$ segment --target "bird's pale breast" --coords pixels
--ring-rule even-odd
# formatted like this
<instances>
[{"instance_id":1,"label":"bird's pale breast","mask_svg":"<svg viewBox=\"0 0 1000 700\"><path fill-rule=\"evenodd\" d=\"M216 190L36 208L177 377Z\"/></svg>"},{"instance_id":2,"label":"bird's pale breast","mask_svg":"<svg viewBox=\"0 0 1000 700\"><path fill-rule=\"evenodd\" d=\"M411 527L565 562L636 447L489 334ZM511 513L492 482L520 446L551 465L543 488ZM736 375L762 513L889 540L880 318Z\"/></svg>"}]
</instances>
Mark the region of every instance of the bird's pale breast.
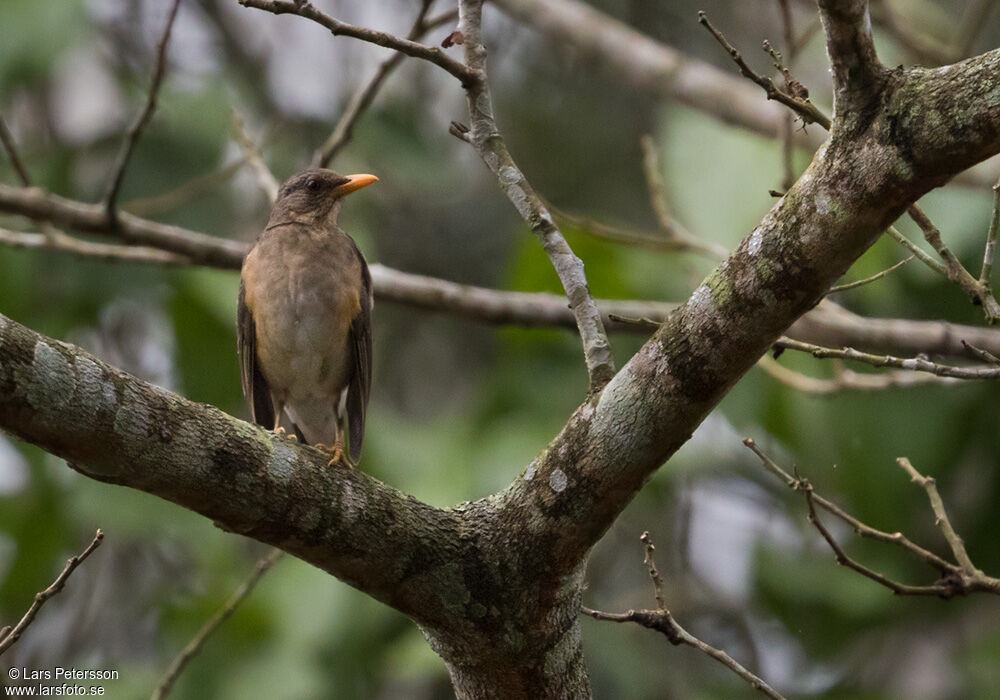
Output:
<instances>
[{"instance_id":1,"label":"bird's pale breast","mask_svg":"<svg viewBox=\"0 0 1000 700\"><path fill-rule=\"evenodd\" d=\"M332 234L318 239L295 230L275 230L264 235L247 258L243 272L247 303L256 324L257 352L260 366L272 391L279 400L294 404L326 400L334 408L350 378L352 358L349 340L350 323L361 307L358 293L360 270L351 248L338 245L337 237L344 234Z\"/></svg>"}]
</instances>

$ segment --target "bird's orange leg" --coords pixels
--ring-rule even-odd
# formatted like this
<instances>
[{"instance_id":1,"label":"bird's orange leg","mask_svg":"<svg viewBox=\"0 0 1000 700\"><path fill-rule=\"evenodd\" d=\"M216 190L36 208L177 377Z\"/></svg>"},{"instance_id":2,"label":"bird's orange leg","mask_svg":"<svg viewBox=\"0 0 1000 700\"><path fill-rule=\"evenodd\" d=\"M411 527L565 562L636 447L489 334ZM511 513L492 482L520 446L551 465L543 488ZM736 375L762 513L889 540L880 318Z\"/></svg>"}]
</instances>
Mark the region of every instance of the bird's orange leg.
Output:
<instances>
[{"instance_id":1,"label":"bird's orange leg","mask_svg":"<svg viewBox=\"0 0 1000 700\"><path fill-rule=\"evenodd\" d=\"M331 446L320 443L314 445L317 449L321 449L331 455L327 466L352 466L349 460L344 459L345 454L344 449L344 441L343 434L338 432L335 443Z\"/></svg>"},{"instance_id":2,"label":"bird's orange leg","mask_svg":"<svg viewBox=\"0 0 1000 700\"><path fill-rule=\"evenodd\" d=\"M281 418L284 410L284 404L282 404L277 407L275 414L275 423L272 432L279 436L285 437L293 441L297 441L298 437L294 434L286 434L286 430L282 427L280 425Z\"/></svg>"}]
</instances>

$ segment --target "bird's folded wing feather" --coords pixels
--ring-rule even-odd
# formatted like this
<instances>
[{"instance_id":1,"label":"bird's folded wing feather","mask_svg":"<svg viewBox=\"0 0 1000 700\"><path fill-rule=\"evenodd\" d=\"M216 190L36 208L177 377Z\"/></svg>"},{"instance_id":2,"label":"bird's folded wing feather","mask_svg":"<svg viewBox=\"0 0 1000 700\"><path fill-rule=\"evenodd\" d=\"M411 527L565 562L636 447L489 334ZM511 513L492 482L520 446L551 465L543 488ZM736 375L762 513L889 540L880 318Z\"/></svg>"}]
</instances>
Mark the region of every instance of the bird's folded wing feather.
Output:
<instances>
[{"instance_id":1,"label":"bird's folded wing feather","mask_svg":"<svg viewBox=\"0 0 1000 700\"><path fill-rule=\"evenodd\" d=\"M274 426L274 410L269 387L257 361L256 344L256 329L251 309L246 305L244 284L241 280L238 303L238 330L237 345L240 358L242 391L251 408L252 421L269 429Z\"/></svg>"},{"instance_id":2,"label":"bird's folded wing feather","mask_svg":"<svg viewBox=\"0 0 1000 700\"><path fill-rule=\"evenodd\" d=\"M362 254L355 248L361 268L362 284L360 303L360 310L351 322L350 337L353 353L353 369L348 389L347 406L349 452L351 458L355 463L359 459L364 435L366 411L370 392L371 380L372 337L371 333L372 285L370 273Z\"/></svg>"}]
</instances>

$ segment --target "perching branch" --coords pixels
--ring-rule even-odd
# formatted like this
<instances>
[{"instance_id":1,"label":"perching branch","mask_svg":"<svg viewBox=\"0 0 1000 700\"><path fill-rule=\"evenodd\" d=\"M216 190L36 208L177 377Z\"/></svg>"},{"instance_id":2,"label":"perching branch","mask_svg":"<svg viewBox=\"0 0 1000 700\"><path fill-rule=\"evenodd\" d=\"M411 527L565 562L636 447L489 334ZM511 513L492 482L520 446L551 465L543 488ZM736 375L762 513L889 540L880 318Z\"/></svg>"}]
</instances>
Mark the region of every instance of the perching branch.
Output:
<instances>
[{"instance_id":1,"label":"perching branch","mask_svg":"<svg viewBox=\"0 0 1000 700\"><path fill-rule=\"evenodd\" d=\"M133 124L120 150L112 178L104 199L104 204L109 221L115 223L118 217L117 200L127 167L133 151L141 136L143 131L155 112L158 94L166 68L167 56L167 49L175 19L179 8L180 0L175 0L169 11L165 28L158 45L151 83L145 106Z\"/></svg>"},{"instance_id":2,"label":"perching branch","mask_svg":"<svg viewBox=\"0 0 1000 700\"><path fill-rule=\"evenodd\" d=\"M1000 579L987 576L973 565L965 551L961 539L954 531L948 519L933 479L919 475L906 458L899 458L898 464L911 475L911 479L926 490L931 501L936 523L945 536L958 563L952 563L914 543L899 532L890 533L873 528L847 513L835 504L815 493L812 484L800 477L790 475L760 450L752 439L746 438L743 443L758 456L765 468L780 479L790 488L805 495L810 520L834 552L838 563L886 587L898 595L931 595L949 599L956 596L979 592L1000 594ZM865 566L848 556L816 514L817 506L833 515L848 525L859 536L895 545L940 572L941 576L934 584L917 586L897 582Z\"/></svg>"},{"instance_id":3,"label":"perching branch","mask_svg":"<svg viewBox=\"0 0 1000 700\"><path fill-rule=\"evenodd\" d=\"M91 543L80 554L70 558L62 571L53 582L45 589L37 593L29 609L18 623L13 628L5 627L0 631L0 656L19 640L25 631L33 622L42 606L50 599L62 591L69 577L80 564L90 556L103 540L104 536L102 530L98 529Z\"/></svg>"},{"instance_id":4,"label":"perching branch","mask_svg":"<svg viewBox=\"0 0 1000 700\"><path fill-rule=\"evenodd\" d=\"M644 532L641 537L646 552L644 562L647 566L654 589L654 595L658 606L657 610L630 610L624 613L608 613L581 606L581 613L597 620L617 622L634 622L646 628L661 632L674 645L687 645L704 653L725 666L755 689L775 700L785 700L782 696L763 680L745 668L725 652L709 645L688 632L678 624L666 606L662 588L663 583L656 568L653 556L655 548L649 538L648 533Z\"/></svg>"}]
</instances>

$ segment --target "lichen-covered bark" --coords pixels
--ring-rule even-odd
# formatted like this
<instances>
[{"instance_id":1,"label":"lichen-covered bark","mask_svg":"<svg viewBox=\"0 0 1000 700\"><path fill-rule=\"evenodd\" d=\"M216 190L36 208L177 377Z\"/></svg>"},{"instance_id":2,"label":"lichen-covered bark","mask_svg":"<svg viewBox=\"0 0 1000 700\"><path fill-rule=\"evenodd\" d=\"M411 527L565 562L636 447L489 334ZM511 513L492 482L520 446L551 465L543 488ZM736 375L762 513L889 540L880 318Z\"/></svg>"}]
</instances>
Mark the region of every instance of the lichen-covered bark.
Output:
<instances>
[{"instance_id":1,"label":"lichen-covered bark","mask_svg":"<svg viewBox=\"0 0 1000 700\"><path fill-rule=\"evenodd\" d=\"M587 553L656 469L682 445L716 403L786 328L815 304L827 289L909 204L965 167L1000 151L1000 51L936 71L888 71L872 65L873 53L853 63L837 52L866 52L865 14L826 15L831 55L838 94L845 95L828 143L819 150L807 171L720 267L710 274L603 390L587 398L544 451L503 492L454 509L431 508L357 471L328 469L322 455L126 375L75 348L44 337L0 316L0 427L67 459L84 475L156 494L210 517L224 527L286 549L413 617L448 665L459 697L550 698L589 696L577 619ZM827 8L858 6L858 2L823 0Z\"/></svg>"}]
</instances>

